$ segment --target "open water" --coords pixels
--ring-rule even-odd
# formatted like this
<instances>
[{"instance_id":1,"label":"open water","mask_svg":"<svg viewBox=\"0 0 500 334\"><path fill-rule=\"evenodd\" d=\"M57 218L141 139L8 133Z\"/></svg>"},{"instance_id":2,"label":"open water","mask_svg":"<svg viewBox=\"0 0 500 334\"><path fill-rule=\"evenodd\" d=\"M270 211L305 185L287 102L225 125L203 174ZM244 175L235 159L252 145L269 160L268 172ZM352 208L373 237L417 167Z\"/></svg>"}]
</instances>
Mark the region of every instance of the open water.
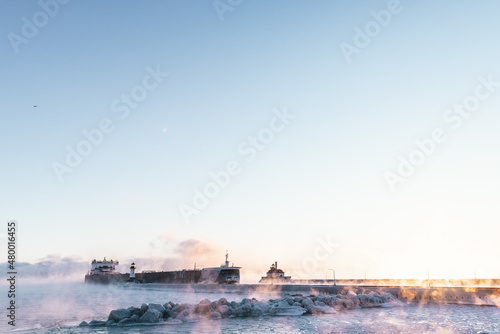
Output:
<instances>
[{"instance_id":1,"label":"open water","mask_svg":"<svg viewBox=\"0 0 500 334\"><path fill-rule=\"evenodd\" d=\"M191 289L151 288L126 288L114 286L89 285L82 283L67 283L25 284L19 281L16 302L16 327L8 325L7 311L8 299L2 298L3 317L0 326L1 333L13 330L18 333L205 333L390 333L438 333L443 334L468 333L500 333L500 307L474 306L475 305L409 304L402 307L358 309L340 311L336 314L281 317L268 316L245 318L231 318L219 320L207 320L171 325L137 326L127 327L78 327L80 321L105 320L112 309L139 306L143 303L164 303L171 301L178 303L196 303L203 299L215 300L223 297L230 301L240 301L244 298L256 298L260 300L269 300L280 296L263 291L258 293L229 293L221 291L209 292L196 292ZM7 286L0 286L2 296L7 296Z\"/></svg>"}]
</instances>

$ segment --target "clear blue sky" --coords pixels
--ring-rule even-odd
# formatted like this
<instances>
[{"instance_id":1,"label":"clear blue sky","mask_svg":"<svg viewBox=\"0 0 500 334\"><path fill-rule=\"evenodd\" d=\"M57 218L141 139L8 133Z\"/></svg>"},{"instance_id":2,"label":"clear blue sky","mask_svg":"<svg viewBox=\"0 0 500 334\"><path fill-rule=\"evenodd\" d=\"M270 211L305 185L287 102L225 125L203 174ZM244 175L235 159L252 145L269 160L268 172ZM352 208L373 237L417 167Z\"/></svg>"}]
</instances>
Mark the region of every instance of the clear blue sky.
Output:
<instances>
[{"instance_id":1,"label":"clear blue sky","mask_svg":"<svg viewBox=\"0 0 500 334\"><path fill-rule=\"evenodd\" d=\"M205 265L219 265L227 248L233 261L257 276L276 260L291 276L322 277L333 265L340 277L401 277L424 277L428 269L436 277L472 277L474 269L479 277L500 277L498 189L500 185L499 131L500 87L496 87L460 125L444 118L448 109L474 95L480 77L500 82L498 33L500 5L497 1L463 2L401 1L387 24L371 34L370 42L347 60L341 48L343 42L355 47L356 27L363 31L375 20L370 11L388 10L388 1L244 1L220 15L211 1L139 1L73 2L61 4L53 16L46 15L38 1L0 2L1 111L0 220L16 219L19 224L19 253L22 261L35 262L48 255L76 256L85 261L104 256L122 259L173 256L178 243L191 238L211 246L213 254ZM182 204L193 206L194 189L202 189L211 181L209 173L223 170L232 159L240 164L241 172L231 178L230 184L187 224L179 210ZM436 127L444 130L447 139L392 191L385 176L398 170L400 156L409 157L417 148L415 141L429 138ZM104 118L111 120L113 128L81 163L59 180L53 168L54 161L65 165L67 147L74 149L86 139L82 131L96 129ZM237 149L270 125L277 110L286 108L294 116L251 162ZM149 69L170 73L125 117L115 110L124 93L139 92ZM329 237L335 245L324 254L318 239ZM25 23L41 25L27 38Z\"/></svg>"}]
</instances>

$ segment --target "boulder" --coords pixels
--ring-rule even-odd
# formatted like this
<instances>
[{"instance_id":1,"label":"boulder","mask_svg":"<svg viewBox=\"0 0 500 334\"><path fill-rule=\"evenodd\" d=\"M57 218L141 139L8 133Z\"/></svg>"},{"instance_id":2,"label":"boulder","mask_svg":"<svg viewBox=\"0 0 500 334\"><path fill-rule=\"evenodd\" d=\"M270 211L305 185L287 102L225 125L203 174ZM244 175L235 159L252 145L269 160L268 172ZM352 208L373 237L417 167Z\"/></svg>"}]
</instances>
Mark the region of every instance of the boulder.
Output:
<instances>
[{"instance_id":1,"label":"boulder","mask_svg":"<svg viewBox=\"0 0 500 334\"><path fill-rule=\"evenodd\" d=\"M144 303L141 306L138 314L140 318L143 314L144 315L148 309L148 305Z\"/></svg>"},{"instance_id":2,"label":"boulder","mask_svg":"<svg viewBox=\"0 0 500 334\"><path fill-rule=\"evenodd\" d=\"M187 310L185 310L181 312L175 317L175 319L183 321L186 321L186 319L189 315L189 311Z\"/></svg>"},{"instance_id":3,"label":"boulder","mask_svg":"<svg viewBox=\"0 0 500 334\"><path fill-rule=\"evenodd\" d=\"M251 316L252 312L252 308L250 304L243 304L236 309L236 315L240 317L246 317Z\"/></svg>"},{"instance_id":4,"label":"boulder","mask_svg":"<svg viewBox=\"0 0 500 334\"><path fill-rule=\"evenodd\" d=\"M174 302L170 301L167 303L163 304L164 308L167 309L172 309L177 305Z\"/></svg>"},{"instance_id":5,"label":"boulder","mask_svg":"<svg viewBox=\"0 0 500 334\"><path fill-rule=\"evenodd\" d=\"M180 313L184 311L187 307L187 304L183 303L185 304L178 304L172 308L172 311L176 313Z\"/></svg>"},{"instance_id":6,"label":"boulder","mask_svg":"<svg viewBox=\"0 0 500 334\"><path fill-rule=\"evenodd\" d=\"M328 295L318 296L317 302L321 302L325 304L323 305L333 306L336 298Z\"/></svg>"},{"instance_id":7,"label":"boulder","mask_svg":"<svg viewBox=\"0 0 500 334\"><path fill-rule=\"evenodd\" d=\"M212 319L220 319L222 318L221 313L218 312L213 310L210 310L209 317Z\"/></svg>"},{"instance_id":8,"label":"boulder","mask_svg":"<svg viewBox=\"0 0 500 334\"><path fill-rule=\"evenodd\" d=\"M240 303L240 305L251 304L252 304L252 300L248 298L244 298Z\"/></svg>"},{"instance_id":9,"label":"boulder","mask_svg":"<svg viewBox=\"0 0 500 334\"><path fill-rule=\"evenodd\" d=\"M216 310L216 311L220 313L221 317L226 318L234 314L234 310L228 305L219 305Z\"/></svg>"},{"instance_id":10,"label":"boulder","mask_svg":"<svg viewBox=\"0 0 500 334\"><path fill-rule=\"evenodd\" d=\"M335 309L329 306L327 306L316 298L316 302L311 299L304 299L302 302L302 307L306 309L307 313L316 314L327 314L336 313ZM314 303L322 304L325 306L319 306Z\"/></svg>"},{"instance_id":11,"label":"boulder","mask_svg":"<svg viewBox=\"0 0 500 334\"><path fill-rule=\"evenodd\" d=\"M270 305L270 309L269 310L271 314L275 313L279 308L289 307L288 303L281 301L277 301L279 302L275 302Z\"/></svg>"},{"instance_id":12,"label":"boulder","mask_svg":"<svg viewBox=\"0 0 500 334\"><path fill-rule=\"evenodd\" d=\"M93 320L88 323L89 326L104 326L106 325L106 321L103 321Z\"/></svg>"},{"instance_id":13,"label":"boulder","mask_svg":"<svg viewBox=\"0 0 500 334\"><path fill-rule=\"evenodd\" d=\"M275 307L275 306L283 308L291 306L287 300L281 300L279 301L275 304L272 306ZM293 300L292 303L293 305Z\"/></svg>"},{"instance_id":14,"label":"boulder","mask_svg":"<svg viewBox=\"0 0 500 334\"><path fill-rule=\"evenodd\" d=\"M366 294L358 294L357 297L359 300L361 304L362 305L369 302L372 298L372 297Z\"/></svg>"},{"instance_id":15,"label":"boulder","mask_svg":"<svg viewBox=\"0 0 500 334\"><path fill-rule=\"evenodd\" d=\"M343 302L344 304L345 299L344 299L338 298L340 299L336 299L334 303L334 305L338 306L343 307Z\"/></svg>"},{"instance_id":16,"label":"boulder","mask_svg":"<svg viewBox=\"0 0 500 334\"><path fill-rule=\"evenodd\" d=\"M312 300L308 298L304 298L301 303L303 308L305 308L308 313L312 313L312 309L313 310L315 306L313 301Z\"/></svg>"},{"instance_id":17,"label":"boulder","mask_svg":"<svg viewBox=\"0 0 500 334\"><path fill-rule=\"evenodd\" d=\"M345 299L345 302L343 304L346 309L351 309L356 307L357 306L354 301L353 299Z\"/></svg>"},{"instance_id":18,"label":"boulder","mask_svg":"<svg viewBox=\"0 0 500 334\"><path fill-rule=\"evenodd\" d=\"M256 302L252 307L252 316L260 316L265 314L269 312L270 307L268 303L262 302Z\"/></svg>"},{"instance_id":19,"label":"boulder","mask_svg":"<svg viewBox=\"0 0 500 334\"><path fill-rule=\"evenodd\" d=\"M175 318L177 314L172 310L167 308L164 313L164 317L167 318L172 317L170 318Z\"/></svg>"},{"instance_id":20,"label":"boulder","mask_svg":"<svg viewBox=\"0 0 500 334\"><path fill-rule=\"evenodd\" d=\"M349 309L353 308L356 306L353 300L354 299L337 299L336 301L336 305L338 305L342 307L342 308Z\"/></svg>"},{"instance_id":21,"label":"boulder","mask_svg":"<svg viewBox=\"0 0 500 334\"><path fill-rule=\"evenodd\" d=\"M140 308L134 307L130 307L126 310L129 310L131 315L139 314L140 310Z\"/></svg>"},{"instance_id":22,"label":"boulder","mask_svg":"<svg viewBox=\"0 0 500 334\"><path fill-rule=\"evenodd\" d=\"M357 297L357 295L354 291L350 290L349 290L346 295L348 298Z\"/></svg>"},{"instance_id":23,"label":"boulder","mask_svg":"<svg viewBox=\"0 0 500 334\"><path fill-rule=\"evenodd\" d=\"M383 300L380 296L376 296L372 294L360 294L356 297L358 297L360 302L359 304L360 306L365 308L374 307L379 307Z\"/></svg>"},{"instance_id":24,"label":"boulder","mask_svg":"<svg viewBox=\"0 0 500 334\"><path fill-rule=\"evenodd\" d=\"M159 311L155 309L148 309L144 315L140 317L139 321L142 323L157 323L162 318L163 314Z\"/></svg>"},{"instance_id":25,"label":"boulder","mask_svg":"<svg viewBox=\"0 0 500 334\"><path fill-rule=\"evenodd\" d=\"M270 305L270 307L267 312L269 315L280 316L298 316L302 315L308 311L304 308L303 308L301 303L295 302L290 298L286 298L282 300L278 300ZM309 298L306 304L313 303ZM290 306L290 300L292 303Z\"/></svg>"},{"instance_id":26,"label":"boulder","mask_svg":"<svg viewBox=\"0 0 500 334\"><path fill-rule=\"evenodd\" d=\"M207 315L210 311L212 307L211 304L212 303L202 303L203 301L196 305L195 304L194 311L195 313L203 315Z\"/></svg>"},{"instance_id":27,"label":"boulder","mask_svg":"<svg viewBox=\"0 0 500 334\"><path fill-rule=\"evenodd\" d=\"M227 305L228 303L227 299L225 298L221 298L216 302L220 305Z\"/></svg>"},{"instance_id":28,"label":"boulder","mask_svg":"<svg viewBox=\"0 0 500 334\"><path fill-rule=\"evenodd\" d=\"M360 304L360 300L357 295L355 296L348 296L352 303L353 303L353 307L358 307Z\"/></svg>"},{"instance_id":29,"label":"boulder","mask_svg":"<svg viewBox=\"0 0 500 334\"><path fill-rule=\"evenodd\" d=\"M384 300L384 302L387 302L392 300L396 300L396 297L390 293L386 292L381 294L380 293L380 298L381 296Z\"/></svg>"},{"instance_id":30,"label":"boulder","mask_svg":"<svg viewBox=\"0 0 500 334\"><path fill-rule=\"evenodd\" d=\"M162 315L163 316L165 309L163 305L159 304L152 303L148 305L148 310L155 310L159 311Z\"/></svg>"},{"instance_id":31,"label":"boulder","mask_svg":"<svg viewBox=\"0 0 500 334\"><path fill-rule=\"evenodd\" d=\"M135 321L131 318L124 318L126 319L122 319L119 323L118 321L117 326L124 326L128 325L135 324L138 322L136 321Z\"/></svg>"},{"instance_id":32,"label":"boulder","mask_svg":"<svg viewBox=\"0 0 500 334\"><path fill-rule=\"evenodd\" d=\"M131 312L127 309L117 309L111 311L108 317L108 320L113 320L114 322L118 322L122 320L123 319L128 318L131 316Z\"/></svg>"},{"instance_id":33,"label":"boulder","mask_svg":"<svg viewBox=\"0 0 500 334\"><path fill-rule=\"evenodd\" d=\"M232 309L227 305L219 305L216 309L216 311L220 313L223 318L230 316L232 313Z\"/></svg>"},{"instance_id":34,"label":"boulder","mask_svg":"<svg viewBox=\"0 0 500 334\"><path fill-rule=\"evenodd\" d=\"M317 306L321 306L322 307L327 305L323 302L319 300L317 300L313 303Z\"/></svg>"},{"instance_id":35,"label":"boulder","mask_svg":"<svg viewBox=\"0 0 500 334\"><path fill-rule=\"evenodd\" d=\"M111 326L116 326L117 324L116 322L112 320L108 320L107 322L106 320L106 326L110 327Z\"/></svg>"}]
</instances>

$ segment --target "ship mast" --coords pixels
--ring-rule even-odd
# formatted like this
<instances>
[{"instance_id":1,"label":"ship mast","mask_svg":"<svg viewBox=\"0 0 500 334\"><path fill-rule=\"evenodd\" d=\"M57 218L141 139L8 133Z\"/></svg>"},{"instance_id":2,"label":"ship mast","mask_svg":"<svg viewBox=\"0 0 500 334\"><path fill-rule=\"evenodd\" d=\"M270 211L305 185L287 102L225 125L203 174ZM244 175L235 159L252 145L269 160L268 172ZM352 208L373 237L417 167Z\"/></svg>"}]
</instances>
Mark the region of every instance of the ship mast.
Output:
<instances>
[{"instance_id":1,"label":"ship mast","mask_svg":"<svg viewBox=\"0 0 500 334\"><path fill-rule=\"evenodd\" d=\"M226 253L225 258L226 256L225 265L227 267L229 267L228 255L228 251L226 249Z\"/></svg>"}]
</instances>

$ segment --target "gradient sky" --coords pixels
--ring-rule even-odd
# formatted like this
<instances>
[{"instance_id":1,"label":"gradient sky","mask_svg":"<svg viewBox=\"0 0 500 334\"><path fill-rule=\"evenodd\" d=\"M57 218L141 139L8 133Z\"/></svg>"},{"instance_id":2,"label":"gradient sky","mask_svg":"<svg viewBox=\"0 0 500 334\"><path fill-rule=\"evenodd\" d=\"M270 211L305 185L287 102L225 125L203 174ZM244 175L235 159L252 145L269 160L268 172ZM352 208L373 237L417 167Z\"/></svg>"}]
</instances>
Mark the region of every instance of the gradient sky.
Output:
<instances>
[{"instance_id":1,"label":"gradient sky","mask_svg":"<svg viewBox=\"0 0 500 334\"><path fill-rule=\"evenodd\" d=\"M500 86L456 129L443 118L448 109L474 95L480 76L500 82L499 2L400 1L398 13L348 62L339 46L344 42L355 46L356 27L362 30L375 18L370 13L388 9L388 1L243 1L220 17L211 1L139 1L71 2L59 5L58 11L32 36L13 48L12 33L22 37L25 23L44 18L38 1L0 1L1 111L0 221L17 220L19 225L19 253L21 261L36 262L47 256L73 257L86 261L105 256L122 260L182 256L178 246L187 240L205 246L184 260L186 266L201 253L207 266L219 265L227 248L231 260L242 267L242 280L263 274L274 260L292 277L323 277L330 267L342 278L399 278L433 277L440 278L500 277L499 210ZM202 189L211 180L208 173L221 171L232 160L240 162L241 172L187 224L178 207L192 204L195 189ZM384 175L398 170L400 156L407 157L418 148L414 141L429 138L435 128L442 128L448 138L392 192ZM104 118L112 121L114 128L60 183L51 165L56 161L64 164L68 146L74 149L85 138L81 131L98 128ZM249 163L237 148L270 124L275 110L285 110L296 116ZM112 103L142 84L148 68L170 73L125 119L113 111Z\"/></svg>"}]
</instances>

